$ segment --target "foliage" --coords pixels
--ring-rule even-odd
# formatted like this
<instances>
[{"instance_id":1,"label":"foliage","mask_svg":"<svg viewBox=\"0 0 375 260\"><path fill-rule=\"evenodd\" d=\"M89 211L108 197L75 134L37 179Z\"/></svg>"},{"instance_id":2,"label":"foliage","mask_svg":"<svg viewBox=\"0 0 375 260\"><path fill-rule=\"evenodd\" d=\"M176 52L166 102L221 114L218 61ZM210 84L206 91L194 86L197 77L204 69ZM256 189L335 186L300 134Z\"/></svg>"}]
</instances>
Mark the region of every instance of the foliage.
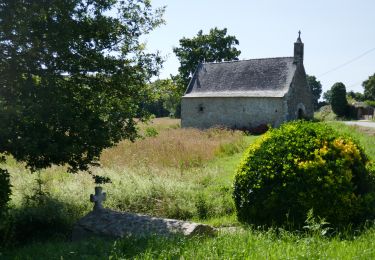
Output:
<instances>
[{"instance_id":1,"label":"foliage","mask_svg":"<svg viewBox=\"0 0 375 260\"><path fill-rule=\"evenodd\" d=\"M4 245L8 231L9 227L10 226L8 220L7 222L8 216L8 203L10 199L11 191L10 178L8 171L5 169L0 168L0 248Z\"/></svg>"},{"instance_id":2,"label":"foliage","mask_svg":"<svg viewBox=\"0 0 375 260\"><path fill-rule=\"evenodd\" d=\"M349 135L353 137L354 139L359 141L362 147L364 147L367 154L372 161L375 161L375 129L373 128L368 128L355 125L347 125L343 123L339 122L328 122L329 126L331 127L342 135Z\"/></svg>"},{"instance_id":3,"label":"foliage","mask_svg":"<svg viewBox=\"0 0 375 260\"><path fill-rule=\"evenodd\" d=\"M208 216L210 212L207 201L202 194L198 194L195 204L195 206L197 210L197 212L199 219L207 219Z\"/></svg>"},{"instance_id":4,"label":"foliage","mask_svg":"<svg viewBox=\"0 0 375 260\"><path fill-rule=\"evenodd\" d=\"M329 104L331 104L332 98L332 90L330 89L323 93L323 99Z\"/></svg>"},{"instance_id":5,"label":"foliage","mask_svg":"<svg viewBox=\"0 0 375 260\"><path fill-rule=\"evenodd\" d=\"M340 117L343 117L347 115L348 111L348 103L346 97L346 88L344 84L340 82L338 82L333 85L331 89L331 103L332 109L335 114Z\"/></svg>"},{"instance_id":6,"label":"foliage","mask_svg":"<svg viewBox=\"0 0 375 260\"><path fill-rule=\"evenodd\" d=\"M337 116L333 113L331 105L325 105L320 108L319 111L314 113L314 118L320 121L333 121L337 119Z\"/></svg>"},{"instance_id":7,"label":"foliage","mask_svg":"<svg viewBox=\"0 0 375 260\"><path fill-rule=\"evenodd\" d=\"M292 227L299 228L303 225L306 213L313 208L317 218L324 218L335 227L340 227L350 224L358 224L375 216L375 189L374 173L369 167L370 163L362 148L350 138L339 134L325 124L299 121L282 125L279 129L275 129L267 133L255 143L248 148L238 169L235 178L233 195L239 220L243 222L259 225L283 225L292 223Z\"/></svg>"},{"instance_id":8,"label":"foliage","mask_svg":"<svg viewBox=\"0 0 375 260\"><path fill-rule=\"evenodd\" d=\"M321 107L329 105L329 103L325 101L319 101L318 104L318 111Z\"/></svg>"},{"instance_id":9,"label":"foliage","mask_svg":"<svg viewBox=\"0 0 375 260\"><path fill-rule=\"evenodd\" d=\"M313 76L307 75L306 77L308 86L309 86L312 92L313 96L313 100L314 110L317 110L318 108L318 104L320 97L322 93L322 84L317 80L315 76Z\"/></svg>"},{"instance_id":10,"label":"foliage","mask_svg":"<svg viewBox=\"0 0 375 260\"><path fill-rule=\"evenodd\" d=\"M158 135L158 131L153 127L147 127L145 130L145 136L148 137L154 137Z\"/></svg>"},{"instance_id":11,"label":"foliage","mask_svg":"<svg viewBox=\"0 0 375 260\"><path fill-rule=\"evenodd\" d=\"M71 205L62 203L57 200L45 195L40 203L36 204L36 201L28 200L29 204L23 204L21 208L16 209L12 211L12 215L10 217L10 230L7 239L7 243L11 243L13 247L37 241L45 241L55 238L66 239L70 238L72 226L79 216L76 213L81 211Z\"/></svg>"},{"instance_id":12,"label":"foliage","mask_svg":"<svg viewBox=\"0 0 375 260\"><path fill-rule=\"evenodd\" d=\"M367 80L362 83L362 85L364 89L364 93L365 99L373 101L375 101L375 72L374 74L367 79Z\"/></svg>"},{"instance_id":13,"label":"foliage","mask_svg":"<svg viewBox=\"0 0 375 260\"><path fill-rule=\"evenodd\" d=\"M360 102L366 101L365 100L364 94L363 94L359 92L349 91L347 94L348 102L350 97L355 103L355 101Z\"/></svg>"},{"instance_id":14,"label":"foliage","mask_svg":"<svg viewBox=\"0 0 375 260\"><path fill-rule=\"evenodd\" d=\"M70 164L70 171L85 170L98 160L102 150L113 145L124 138L132 140L136 137L136 129L135 116L143 120L148 114L141 108L141 104L148 98L148 93L144 86L149 79L157 73L161 61L157 54L146 54L139 38L163 22L161 18L164 9L153 10L148 0L103 1L99 0L85 1L81 0L51 1L15 0L2 2L0 6L0 112L0 153L12 154L17 160L24 162L33 171L56 164Z\"/></svg>"},{"instance_id":15,"label":"foliage","mask_svg":"<svg viewBox=\"0 0 375 260\"><path fill-rule=\"evenodd\" d=\"M366 100L365 103L370 106L375 107L375 99L374 101Z\"/></svg>"},{"instance_id":16,"label":"foliage","mask_svg":"<svg viewBox=\"0 0 375 260\"><path fill-rule=\"evenodd\" d=\"M307 218L305 221L306 225L303 228L308 231L311 235L316 236L325 236L331 228L327 225L329 225L328 221L327 223L324 218L319 218L318 220L315 218L313 209L310 209L307 214Z\"/></svg>"},{"instance_id":17,"label":"foliage","mask_svg":"<svg viewBox=\"0 0 375 260\"><path fill-rule=\"evenodd\" d=\"M145 104L145 109L157 117L163 117L167 116L174 117L178 116L178 107L180 104L180 99L183 94L181 90L178 86L172 79L165 79L161 80L159 79L148 85L151 96L151 101L149 104Z\"/></svg>"},{"instance_id":18,"label":"foliage","mask_svg":"<svg viewBox=\"0 0 375 260\"><path fill-rule=\"evenodd\" d=\"M27 184L31 191L24 196L17 207L12 206L6 219L3 237L2 236L4 246L18 246L36 241L45 241L54 238L69 238L70 236L72 226L77 217L81 216L81 210L73 205L61 202L57 199L52 197L46 186L46 181L41 178L40 171L36 180Z\"/></svg>"},{"instance_id":19,"label":"foliage","mask_svg":"<svg viewBox=\"0 0 375 260\"><path fill-rule=\"evenodd\" d=\"M191 78L191 76L195 71L198 65L203 62L226 61L237 60L241 52L234 47L240 43L235 36L227 35L227 29L218 29L216 27L210 30L209 34L204 34L201 29L196 36L192 38L182 38L179 42L181 47L175 47L173 50L180 62L179 73L180 79L180 84L186 88Z\"/></svg>"},{"instance_id":20,"label":"foliage","mask_svg":"<svg viewBox=\"0 0 375 260\"><path fill-rule=\"evenodd\" d=\"M9 175L8 171L5 169L1 169L0 167L0 220L6 209L7 205L8 202L10 198L11 190ZM0 225L0 229L1 231L1 227Z\"/></svg>"}]
</instances>

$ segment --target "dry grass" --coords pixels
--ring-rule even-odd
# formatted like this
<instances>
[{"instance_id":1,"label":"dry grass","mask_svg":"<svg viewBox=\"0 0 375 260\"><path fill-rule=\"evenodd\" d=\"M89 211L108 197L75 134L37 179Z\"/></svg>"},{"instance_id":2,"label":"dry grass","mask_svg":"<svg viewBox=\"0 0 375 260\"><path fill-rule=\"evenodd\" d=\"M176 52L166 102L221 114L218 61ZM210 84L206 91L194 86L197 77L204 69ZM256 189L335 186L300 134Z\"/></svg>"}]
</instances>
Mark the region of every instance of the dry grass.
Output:
<instances>
[{"instance_id":1,"label":"dry grass","mask_svg":"<svg viewBox=\"0 0 375 260\"><path fill-rule=\"evenodd\" d=\"M121 142L118 146L104 151L101 158L101 162L104 167L133 167L139 165L161 168L168 167L173 167L182 169L200 166L205 162L212 159L216 155L225 148L225 145L231 144L240 146L244 138L243 132L220 129L199 130L195 129L186 129L176 128L178 121L174 119L154 119L152 123L147 127L152 127L156 129L158 133L155 137L147 137L140 139L133 143L126 141ZM163 130L159 132L162 126Z\"/></svg>"}]
</instances>

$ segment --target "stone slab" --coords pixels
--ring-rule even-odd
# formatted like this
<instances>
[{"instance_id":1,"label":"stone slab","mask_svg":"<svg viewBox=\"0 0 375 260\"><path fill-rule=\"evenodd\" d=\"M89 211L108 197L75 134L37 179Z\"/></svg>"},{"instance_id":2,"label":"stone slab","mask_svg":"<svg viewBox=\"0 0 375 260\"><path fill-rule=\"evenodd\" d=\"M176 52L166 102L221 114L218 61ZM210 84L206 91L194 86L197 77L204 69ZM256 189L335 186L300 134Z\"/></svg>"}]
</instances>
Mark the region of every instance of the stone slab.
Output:
<instances>
[{"instance_id":1,"label":"stone slab","mask_svg":"<svg viewBox=\"0 0 375 260\"><path fill-rule=\"evenodd\" d=\"M73 229L72 240L75 241L95 236L97 237L120 238L127 236L134 236L141 237L153 235L167 236L176 235L190 236L199 235L206 235L211 236L216 234L216 229L208 225L184 221L172 219L157 218L145 215L123 212L119 212L104 208L99 210L95 210L89 213L76 223Z\"/></svg>"}]
</instances>

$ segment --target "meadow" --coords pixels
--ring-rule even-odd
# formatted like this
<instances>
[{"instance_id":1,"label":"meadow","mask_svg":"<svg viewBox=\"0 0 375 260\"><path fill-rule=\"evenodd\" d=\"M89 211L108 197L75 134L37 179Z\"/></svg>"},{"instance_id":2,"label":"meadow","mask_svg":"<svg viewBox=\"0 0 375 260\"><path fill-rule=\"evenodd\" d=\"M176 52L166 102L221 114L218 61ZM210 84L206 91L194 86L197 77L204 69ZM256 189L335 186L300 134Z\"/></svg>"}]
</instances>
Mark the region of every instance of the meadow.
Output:
<instances>
[{"instance_id":1,"label":"meadow","mask_svg":"<svg viewBox=\"0 0 375 260\"><path fill-rule=\"evenodd\" d=\"M92 240L73 243L69 242L71 229L75 221L91 210L92 206L88 197L94 190L94 182L88 173L68 174L65 167L54 167L37 173L31 174L20 164L9 158L5 167L11 172L12 192L10 211L13 216L9 230L7 249L0 250L0 258L19 259L117 259L121 258L150 259L174 259L178 258L197 259L242 259L246 258L253 259L373 259L375 255L374 245L375 230L370 222L366 228L359 230L348 229L328 236L322 235L322 227L317 223L309 223L307 230L291 232L278 228L265 229L241 225L236 219L231 189L235 170L246 147L259 137L245 134L242 132L216 128L203 131L194 129L180 129L178 120L163 118L140 126L140 132L143 137L134 142L124 141L117 146L105 151L101 158L102 166L90 169L95 174L111 178L111 183L103 184L103 190L107 192L107 200L103 206L113 209L147 214L155 216L190 220L209 224L219 228L219 235L214 238L197 237L191 238L176 237L170 238L153 237L140 239L130 237L115 241ZM349 134L359 141L371 159L375 160L375 131L367 128L351 127L335 122L329 124L340 132Z\"/></svg>"}]
</instances>

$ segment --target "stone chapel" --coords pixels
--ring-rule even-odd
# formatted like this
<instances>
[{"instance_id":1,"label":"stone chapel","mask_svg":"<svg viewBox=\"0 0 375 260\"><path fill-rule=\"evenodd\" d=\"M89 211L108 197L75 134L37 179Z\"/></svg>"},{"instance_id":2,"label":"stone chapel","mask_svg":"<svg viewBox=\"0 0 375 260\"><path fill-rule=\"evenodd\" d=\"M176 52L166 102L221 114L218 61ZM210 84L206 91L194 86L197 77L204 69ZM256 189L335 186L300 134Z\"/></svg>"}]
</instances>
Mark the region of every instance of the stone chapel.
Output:
<instances>
[{"instance_id":1,"label":"stone chapel","mask_svg":"<svg viewBox=\"0 0 375 260\"><path fill-rule=\"evenodd\" d=\"M313 118L313 101L312 93L307 84L305 71L303 63L304 47L299 31L299 35L294 45L294 57L287 57L267 58L211 63L201 63L197 68L182 99L181 110L181 127L209 128L216 126L224 126L230 128L250 129L266 123L276 127L284 122L301 118Z\"/></svg>"}]
</instances>

